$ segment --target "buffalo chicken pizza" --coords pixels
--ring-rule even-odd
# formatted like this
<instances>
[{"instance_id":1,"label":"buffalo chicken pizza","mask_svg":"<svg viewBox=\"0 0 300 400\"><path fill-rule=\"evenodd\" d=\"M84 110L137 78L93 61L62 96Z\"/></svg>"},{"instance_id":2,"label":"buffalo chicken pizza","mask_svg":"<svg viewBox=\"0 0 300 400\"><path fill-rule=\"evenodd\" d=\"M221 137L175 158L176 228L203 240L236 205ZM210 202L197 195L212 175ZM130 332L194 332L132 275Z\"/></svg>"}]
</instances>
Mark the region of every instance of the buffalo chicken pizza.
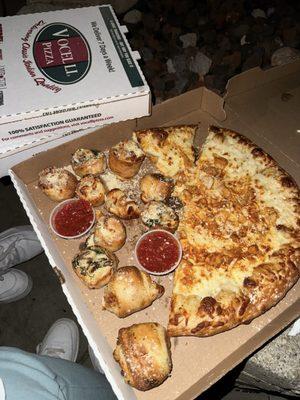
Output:
<instances>
[{"instance_id":1,"label":"buffalo chicken pizza","mask_svg":"<svg viewBox=\"0 0 300 400\"><path fill-rule=\"evenodd\" d=\"M175 274L168 330L170 336L192 335L197 336L207 336L230 329L239 324L250 321L277 303L298 279L299 275L299 211L299 190L290 176L278 166L272 158L246 138L234 132L222 128L211 127L199 159L194 167L183 171L178 176L175 193L184 204L183 213L179 226L179 232L184 256L181 264Z\"/></svg>"}]
</instances>

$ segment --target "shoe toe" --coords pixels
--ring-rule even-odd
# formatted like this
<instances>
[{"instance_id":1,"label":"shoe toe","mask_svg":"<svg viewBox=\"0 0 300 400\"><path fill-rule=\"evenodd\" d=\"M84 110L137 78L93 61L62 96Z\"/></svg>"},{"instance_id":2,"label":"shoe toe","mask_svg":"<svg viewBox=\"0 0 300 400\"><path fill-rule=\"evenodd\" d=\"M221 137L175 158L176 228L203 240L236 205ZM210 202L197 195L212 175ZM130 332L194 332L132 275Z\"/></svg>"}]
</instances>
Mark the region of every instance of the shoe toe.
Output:
<instances>
[{"instance_id":1,"label":"shoe toe","mask_svg":"<svg viewBox=\"0 0 300 400\"><path fill-rule=\"evenodd\" d=\"M75 322L67 318L63 318L58 320L51 326L46 335L43 341L40 345L38 350L38 354L43 355L47 354L47 349L61 349L63 352L60 353L59 357L68 360L75 362L78 354L79 344L79 331L77 326Z\"/></svg>"},{"instance_id":2,"label":"shoe toe","mask_svg":"<svg viewBox=\"0 0 300 400\"><path fill-rule=\"evenodd\" d=\"M17 269L11 268L9 271L2 275L3 280L0 283L0 302L8 303L19 300L25 297L31 291L33 284L31 277L24 272Z\"/></svg>"}]
</instances>

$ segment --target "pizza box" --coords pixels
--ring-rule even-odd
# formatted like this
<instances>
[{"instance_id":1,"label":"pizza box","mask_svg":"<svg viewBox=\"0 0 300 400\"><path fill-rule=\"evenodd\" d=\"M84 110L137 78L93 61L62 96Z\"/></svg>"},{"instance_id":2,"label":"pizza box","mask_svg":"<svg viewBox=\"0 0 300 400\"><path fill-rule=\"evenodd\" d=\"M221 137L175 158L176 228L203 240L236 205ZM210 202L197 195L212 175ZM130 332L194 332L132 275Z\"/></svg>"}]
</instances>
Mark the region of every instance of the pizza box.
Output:
<instances>
[{"instance_id":1,"label":"pizza box","mask_svg":"<svg viewBox=\"0 0 300 400\"><path fill-rule=\"evenodd\" d=\"M300 283L299 281L277 305L247 325L242 325L227 332L206 338L182 337L171 339L173 366L172 374L162 385L147 392L139 392L124 383L118 364L114 361L112 354L119 329L138 322L153 321L160 322L163 326L167 326L169 301L172 285L172 276L160 277L160 283L166 287L166 294L148 308L123 319L101 309L102 289L91 291L85 287L73 273L70 262L78 248L79 241L65 241L52 235L48 222L49 214L55 204L46 198L37 187L37 175L40 170L52 164L59 166L68 164L72 153L80 146L104 149L129 136L134 129L138 129L165 125L199 123L197 142L202 143L206 136L208 124L215 124L237 130L250 138L267 151L299 182L299 139L300 117L298 112L300 101L300 61L291 64L264 71L257 68L233 78L228 84L226 96L222 98L205 88L199 88L155 106L151 116L135 120L117 123L104 127L85 136L40 154L13 167L10 172L11 177L32 224L39 237L51 264L58 276L63 290L82 328L118 398L124 400L190 400L196 397L257 349L298 316L300 299ZM134 263L132 255L134 240L128 240L129 244L118 252L120 266Z\"/></svg>"},{"instance_id":2,"label":"pizza box","mask_svg":"<svg viewBox=\"0 0 300 400\"><path fill-rule=\"evenodd\" d=\"M138 51L132 51L125 35L127 28L120 25L111 6L107 5L7 17L0 17L0 157L14 156L14 149L27 151L30 144L38 145L40 141L46 142L58 137L65 137L65 133L75 131L82 132L88 128L95 127L114 122L150 115L150 91L137 61L140 57Z\"/></svg>"}]
</instances>

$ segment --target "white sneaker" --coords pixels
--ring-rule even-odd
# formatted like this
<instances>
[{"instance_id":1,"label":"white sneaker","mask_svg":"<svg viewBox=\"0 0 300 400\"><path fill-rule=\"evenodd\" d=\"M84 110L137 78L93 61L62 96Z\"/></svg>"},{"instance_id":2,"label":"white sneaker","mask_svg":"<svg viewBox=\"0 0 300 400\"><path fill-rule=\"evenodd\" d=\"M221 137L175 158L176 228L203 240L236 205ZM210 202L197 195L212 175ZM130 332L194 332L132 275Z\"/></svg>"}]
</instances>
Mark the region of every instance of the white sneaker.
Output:
<instances>
[{"instance_id":1,"label":"white sneaker","mask_svg":"<svg viewBox=\"0 0 300 400\"><path fill-rule=\"evenodd\" d=\"M96 371L102 373L100 374L104 374L104 373L97 358L96 357L92 348L88 344L88 350L91 362L92 362L93 367Z\"/></svg>"},{"instance_id":2,"label":"white sneaker","mask_svg":"<svg viewBox=\"0 0 300 400\"><path fill-rule=\"evenodd\" d=\"M44 355L52 357L59 358L71 361L76 362L77 357L79 348L79 331L77 326L75 322L70 319L64 318L57 320L50 328L44 338L42 342L37 346L36 351L38 355Z\"/></svg>"},{"instance_id":3,"label":"white sneaker","mask_svg":"<svg viewBox=\"0 0 300 400\"><path fill-rule=\"evenodd\" d=\"M8 270L7 269L26 261L32 258L41 253L43 249L33 229L29 224L25 226L20 226L12 228L0 233L0 275Z\"/></svg>"},{"instance_id":4,"label":"white sneaker","mask_svg":"<svg viewBox=\"0 0 300 400\"><path fill-rule=\"evenodd\" d=\"M0 277L0 303L8 303L19 300L27 295L31 290L33 285L31 277L24 272L17 269L11 269Z\"/></svg>"}]
</instances>

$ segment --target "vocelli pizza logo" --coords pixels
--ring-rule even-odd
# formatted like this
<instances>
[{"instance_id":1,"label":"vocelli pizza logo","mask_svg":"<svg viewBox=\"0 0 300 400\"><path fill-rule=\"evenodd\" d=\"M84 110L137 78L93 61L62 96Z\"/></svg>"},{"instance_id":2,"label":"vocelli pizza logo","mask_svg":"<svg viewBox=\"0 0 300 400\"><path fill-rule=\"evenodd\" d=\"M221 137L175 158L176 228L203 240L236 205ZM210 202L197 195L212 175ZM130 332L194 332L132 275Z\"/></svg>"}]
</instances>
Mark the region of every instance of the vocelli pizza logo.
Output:
<instances>
[{"instance_id":1,"label":"vocelli pizza logo","mask_svg":"<svg viewBox=\"0 0 300 400\"><path fill-rule=\"evenodd\" d=\"M89 46L85 38L76 28L64 23L53 23L45 26L37 35L34 41L33 48L33 55L37 66L43 75L52 81L64 85L76 83L85 77L89 70L91 63L91 54Z\"/></svg>"}]
</instances>

